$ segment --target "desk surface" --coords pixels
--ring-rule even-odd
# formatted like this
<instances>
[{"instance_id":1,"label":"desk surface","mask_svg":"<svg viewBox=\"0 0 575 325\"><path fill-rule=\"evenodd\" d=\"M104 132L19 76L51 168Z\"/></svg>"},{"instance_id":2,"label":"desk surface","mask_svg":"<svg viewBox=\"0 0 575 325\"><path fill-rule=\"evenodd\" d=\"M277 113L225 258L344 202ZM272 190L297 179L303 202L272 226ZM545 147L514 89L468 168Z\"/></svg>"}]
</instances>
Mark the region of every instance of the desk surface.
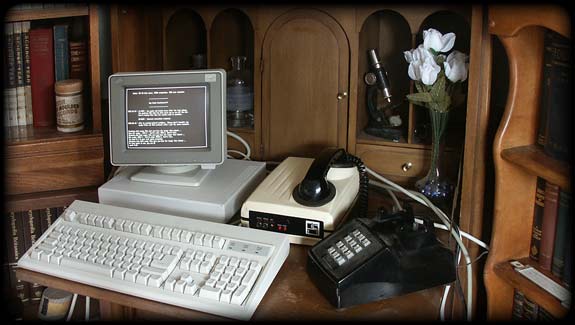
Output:
<instances>
[{"instance_id":1,"label":"desk surface","mask_svg":"<svg viewBox=\"0 0 575 325\"><path fill-rule=\"evenodd\" d=\"M444 287L437 287L394 298L371 303L337 310L327 301L311 281L306 273L307 254L308 246L291 245L289 256L259 305L252 319L257 320L362 320L433 320L438 319L441 295ZM173 318L204 320L222 320L219 317L175 306L168 305L115 292L81 284L71 281L19 268L16 275L22 280L89 296L93 298L137 309L134 313L134 318L154 319Z\"/></svg>"}]
</instances>

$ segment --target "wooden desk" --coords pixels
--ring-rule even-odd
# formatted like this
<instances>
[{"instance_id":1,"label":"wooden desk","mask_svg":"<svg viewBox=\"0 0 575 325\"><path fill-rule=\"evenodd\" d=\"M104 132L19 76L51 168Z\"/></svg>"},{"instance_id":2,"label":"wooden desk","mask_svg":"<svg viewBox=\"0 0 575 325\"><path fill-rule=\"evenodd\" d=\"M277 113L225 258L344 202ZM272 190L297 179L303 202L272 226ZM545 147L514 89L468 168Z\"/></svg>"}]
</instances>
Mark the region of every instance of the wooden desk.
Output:
<instances>
[{"instance_id":1,"label":"wooden desk","mask_svg":"<svg viewBox=\"0 0 575 325\"><path fill-rule=\"evenodd\" d=\"M387 300L336 310L323 296L311 281L306 273L307 254L308 246L291 245L289 256L259 305L252 319L257 320L363 320L438 320L441 295L444 287L438 287ZM98 288L24 269L18 269L17 274L19 279L88 296L99 300L101 318L108 320L128 319L149 320L173 319L212 320L223 320L222 318L212 315L152 301Z\"/></svg>"}]
</instances>

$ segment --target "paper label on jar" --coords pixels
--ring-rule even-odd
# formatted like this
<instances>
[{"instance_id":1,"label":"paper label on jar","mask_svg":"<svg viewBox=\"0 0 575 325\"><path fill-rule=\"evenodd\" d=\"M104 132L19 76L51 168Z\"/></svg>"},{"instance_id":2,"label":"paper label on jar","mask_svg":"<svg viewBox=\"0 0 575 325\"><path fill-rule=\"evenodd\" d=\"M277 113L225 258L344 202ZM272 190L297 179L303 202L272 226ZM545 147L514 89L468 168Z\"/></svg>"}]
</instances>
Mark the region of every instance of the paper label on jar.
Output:
<instances>
[{"instance_id":1,"label":"paper label on jar","mask_svg":"<svg viewBox=\"0 0 575 325\"><path fill-rule=\"evenodd\" d=\"M67 96L56 96L57 124L60 127L75 127L79 126L83 124L83 117L82 96L80 93L79 95Z\"/></svg>"}]
</instances>

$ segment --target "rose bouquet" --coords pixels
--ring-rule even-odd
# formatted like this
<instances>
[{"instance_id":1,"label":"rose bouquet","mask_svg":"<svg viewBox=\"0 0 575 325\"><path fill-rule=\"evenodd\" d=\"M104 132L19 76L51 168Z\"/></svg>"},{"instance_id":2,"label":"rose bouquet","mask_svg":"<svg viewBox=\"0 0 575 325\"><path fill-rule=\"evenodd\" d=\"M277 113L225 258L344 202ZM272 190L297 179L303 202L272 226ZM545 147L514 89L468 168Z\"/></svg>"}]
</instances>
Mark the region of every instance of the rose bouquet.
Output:
<instances>
[{"instance_id":1,"label":"rose bouquet","mask_svg":"<svg viewBox=\"0 0 575 325\"><path fill-rule=\"evenodd\" d=\"M404 52L405 59L409 63L408 72L409 77L414 81L417 92L407 95L407 99L414 104L428 108L432 127L432 152L430 169L426 176L415 184L416 188L425 195L437 202L450 200L453 192L453 185L444 177L439 161L441 156L442 144L450 110L462 104L465 98L463 91L462 83L467 79L468 69L468 55L455 50L447 54L454 46L456 37L454 33L448 33L444 35L434 29L423 30L423 44L412 50Z\"/></svg>"}]
</instances>

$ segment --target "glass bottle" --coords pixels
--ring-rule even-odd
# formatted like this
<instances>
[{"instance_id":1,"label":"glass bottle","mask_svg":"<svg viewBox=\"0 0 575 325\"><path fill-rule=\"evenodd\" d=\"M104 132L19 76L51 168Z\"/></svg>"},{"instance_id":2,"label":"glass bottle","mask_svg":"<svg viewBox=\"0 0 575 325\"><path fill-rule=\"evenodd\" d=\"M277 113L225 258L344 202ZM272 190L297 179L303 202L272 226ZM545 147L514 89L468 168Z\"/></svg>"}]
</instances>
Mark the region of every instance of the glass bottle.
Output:
<instances>
[{"instance_id":1,"label":"glass bottle","mask_svg":"<svg viewBox=\"0 0 575 325\"><path fill-rule=\"evenodd\" d=\"M232 69L227 72L227 123L228 127L240 128L253 127L253 85L250 71L245 68L246 56L235 56L230 58L232 66Z\"/></svg>"}]
</instances>

